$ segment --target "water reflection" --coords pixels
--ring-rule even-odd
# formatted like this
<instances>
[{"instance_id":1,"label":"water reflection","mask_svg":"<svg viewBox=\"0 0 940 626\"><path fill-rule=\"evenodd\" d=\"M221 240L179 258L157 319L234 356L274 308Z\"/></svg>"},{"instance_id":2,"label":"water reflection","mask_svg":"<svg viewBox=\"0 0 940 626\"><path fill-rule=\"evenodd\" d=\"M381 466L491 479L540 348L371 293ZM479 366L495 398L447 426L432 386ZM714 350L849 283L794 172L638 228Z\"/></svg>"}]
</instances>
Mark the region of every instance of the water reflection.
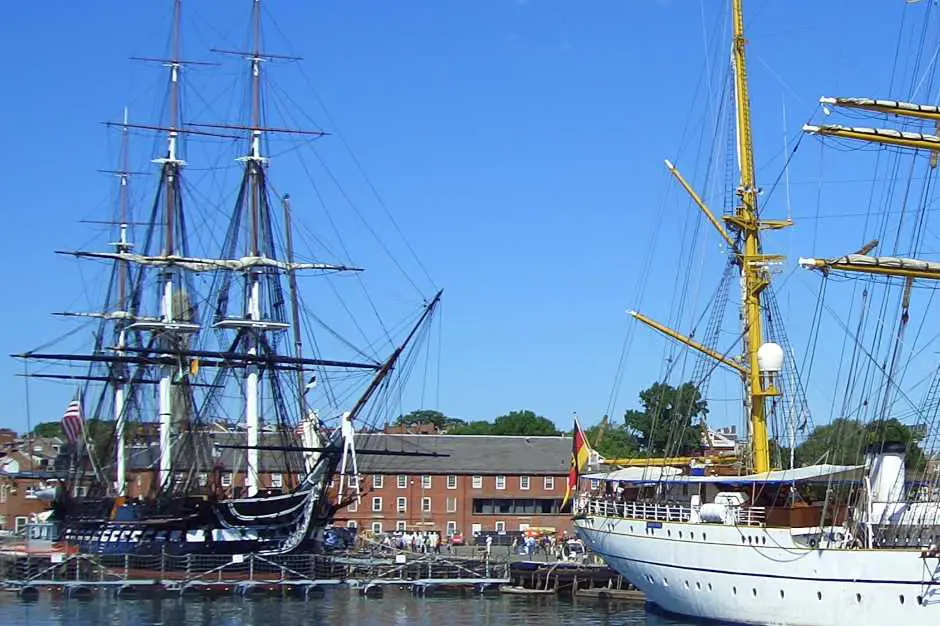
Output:
<instances>
[{"instance_id":1,"label":"water reflection","mask_svg":"<svg viewBox=\"0 0 940 626\"><path fill-rule=\"evenodd\" d=\"M158 626L331 626L342 623L366 626L518 626L566 626L573 623L586 626L688 626L685 622L647 613L642 605L626 603L600 604L593 601L572 602L553 598L531 598L504 596L451 596L416 598L404 591L390 590L382 599L365 599L346 590L329 590L324 598L307 601L292 599L244 599L228 596L212 598L195 597L162 599L119 599L99 597L91 600L71 600L52 598L45 593L35 602L20 602L11 593L0 597L0 623L4 626L97 626L101 625Z\"/></svg>"}]
</instances>

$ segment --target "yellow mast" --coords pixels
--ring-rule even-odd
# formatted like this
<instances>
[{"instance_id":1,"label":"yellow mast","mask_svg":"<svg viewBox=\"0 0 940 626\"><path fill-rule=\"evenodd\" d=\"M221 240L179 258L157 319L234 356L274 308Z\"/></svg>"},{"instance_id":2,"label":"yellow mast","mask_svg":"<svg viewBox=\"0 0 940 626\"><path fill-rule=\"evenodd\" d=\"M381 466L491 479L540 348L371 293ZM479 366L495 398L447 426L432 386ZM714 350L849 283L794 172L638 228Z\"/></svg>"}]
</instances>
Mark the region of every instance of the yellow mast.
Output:
<instances>
[{"instance_id":1,"label":"yellow mast","mask_svg":"<svg viewBox=\"0 0 940 626\"><path fill-rule=\"evenodd\" d=\"M787 225L782 222L761 224L758 213L751 130L749 94L746 65L744 26L742 0L733 0L733 50L738 148L740 165L740 185L737 192L741 202L734 215L725 217L726 223L743 237L744 246L739 256L743 286L743 310L746 336L745 361L749 366L745 381L749 404L750 431L754 472L760 473L770 471L769 447L767 431L765 397L778 394L774 389L764 389L757 356L757 352L763 342L761 304L760 295L769 284L766 268L768 258L761 253L760 232L762 228L777 228Z\"/></svg>"}]
</instances>

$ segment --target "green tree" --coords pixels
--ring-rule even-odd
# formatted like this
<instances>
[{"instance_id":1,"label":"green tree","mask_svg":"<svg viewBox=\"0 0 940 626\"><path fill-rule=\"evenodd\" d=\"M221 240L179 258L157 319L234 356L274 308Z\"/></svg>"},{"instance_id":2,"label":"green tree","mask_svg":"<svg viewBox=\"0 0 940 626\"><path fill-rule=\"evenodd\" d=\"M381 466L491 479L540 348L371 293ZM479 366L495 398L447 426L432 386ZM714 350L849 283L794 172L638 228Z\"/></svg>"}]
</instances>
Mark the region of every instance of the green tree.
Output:
<instances>
[{"instance_id":1,"label":"green tree","mask_svg":"<svg viewBox=\"0 0 940 626\"><path fill-rule=\"evenodd\" d=\"M65 437L60 424L58 421L50 421L48 422L42 422L36 425L33 430L33 434L38 437Z\"/></svg>"},{"instance_id":2,"label":"green tree","mask_svg":"<svg viewBox=\"0 0 940 626\"><path fill-rule=\"evenodd\" d=\"M395 421L395 425L410 426L416 426L422 424L433 424L438 430L463 425L463 420L449 417L438 410L420 409L398 417Z\"/></svg>"},{"instance_id":3,"label":"green tree","mask_svg":"<svg viewBox=\"0 0 940 626\"><path fill-rule=\"evenodd\" d=\"M458 425L449 430L449 434L464 435L557 436L561 433L552 421L544 417L537 415L532 410L511 411L513 412L497 417L494 422L480 421L475 421Z\"/></svg>"},{"instance_id":4,"label":"green tree","mask_svg":"<svg viewBox=\"0 0 940 626\"><path fill-rule=\"evenodd\" d=\"M859 464L863 462L865 449L871 444L886 442L904 443L907 447L906 465L910 468L921 469L926 463L926 458L919 444L921 437L916 431L893 418L884 420L875 420L865 425L847 418L837 418L830 423L816 427L802 444L796 448L795 457L798 465L810 465L818 463L828 463L840 465Z\"/></svg>"},{"instance_id":5,"label":"green tree","mask_svg":"<svg viewBox=\"0 0 940 626\"><path fill-rule=\"evenodd\" d=\"M676 388L664 382L658 382L638 394L644 410L629 410L625 412L624 423L627 431L635 436L640 449L652 455L682 455L690 453L701 448L701 429L698 423L708 412L707 404L694 384L687 382Z\"/></svg>"},{"instance_id":6,"label":"green tree","mask_svg":"<svg viewBox=\"0 0 940 626\"><path fill-rule=\"evenodd\" d=\"M557 436L561 434L553 422L547 418L537 415L532 410L514 411L496 418L493 424L492 434L497 435L551 436Z\"/></svg>"},{"instance_id":7,"label":"green tree","mask_svg":"<svg viewBox=\"0 0 940 626\"><path fill-rule=\"evenodd\" d=\"M635 458L638 454L637 438L622 424L609 424L602 430L602 425L598 424L585 430L585 435L590 446L602 456L609 459Z\"/></svg>"},{"instance_id":8,"label":"green tree","mask_svg":"<svg viewBox=\"0 0 940 626\"><path fill-rule=\"evenodd\" d=\"M461 435L488 435L492 434L493 424L486 421L473 421L457 425L448 430L448 434Z\"/></svg>"}]
</instances>

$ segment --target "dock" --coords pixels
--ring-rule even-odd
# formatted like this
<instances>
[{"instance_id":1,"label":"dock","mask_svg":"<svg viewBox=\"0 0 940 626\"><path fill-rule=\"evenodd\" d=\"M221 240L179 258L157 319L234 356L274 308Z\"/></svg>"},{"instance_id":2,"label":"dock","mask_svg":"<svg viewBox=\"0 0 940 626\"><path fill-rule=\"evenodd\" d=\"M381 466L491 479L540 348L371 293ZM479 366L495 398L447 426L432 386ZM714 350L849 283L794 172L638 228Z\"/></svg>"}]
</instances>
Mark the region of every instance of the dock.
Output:
<instances>
[{"instance_id":1,"label":"dock","mask_svg":"<svg viewBox=\"0 0 940 626\"><path fill-rule=\"evenodd\" d=\"M328 588L342 586L356 590L367 598L381 598L389 587L404 589L419 597L453 592L462 595L495 592L543 597L561 595L578 598L642 600L642 595L606 566L557 561L521 561L395 551L388 552L293 555L172 556L102 555L50 553L44 554L0 553L0 589L30 600L45 592L67 598L84 599L106 594L118 597L204 596L281 597L307 600L322 597Z\"/></svg>"}]
</instances>

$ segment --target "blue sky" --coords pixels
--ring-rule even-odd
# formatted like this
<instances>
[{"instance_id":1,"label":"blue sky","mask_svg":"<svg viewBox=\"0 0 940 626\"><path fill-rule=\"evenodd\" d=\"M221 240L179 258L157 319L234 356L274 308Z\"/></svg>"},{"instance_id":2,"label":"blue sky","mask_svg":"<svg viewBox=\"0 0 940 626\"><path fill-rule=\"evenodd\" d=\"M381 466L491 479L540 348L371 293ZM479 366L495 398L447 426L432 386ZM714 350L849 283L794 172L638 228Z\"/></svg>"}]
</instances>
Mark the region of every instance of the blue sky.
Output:
<instances>
[{"instance_id":1,"label":"blue sky","mask_svg":"<svg viewBox=\"0 0 940 626\"><path fill-rule=\"evenodd\" d=\"M424 403L464 419L490 419L512 409L531 408L566 428L574 411L593 424L608 408L622 342L629 333L630 353L614 407L618 416L661 372L665 343L650 332L630 327L624 309L637 307L665 320L674 315L674 260L682 257L683 232L699 219L670 181L661 160L672 158L694 182L705 177L700 131L712 123L718 65L727 59L725 4L716 0L554 1L547 0L270 2L265 7L277 23L265 28L271 50L305 56L301 72L287 64L271 67L279 89L290 92L315 125L342 133L437 285L445 288L440 386ZM154 122L162 92L162 73L127 57L165 55L171 2L12 3L0 31L16 58L5 67L5 179L7 323L0 331L3 354L33 348L71 328L47 313L91 305L89 275L52 250L104 245L110 237L78 220L108 218L114 182L94 170L115 165L118 138L98 122L117 119L127 103L134 121ZM900 31L903 53L916 44L929 3L779 0L749 3L748 32L758 176L768 187L781 171L784 135L794 138L801 123L816 114L819 95L869 95L906 99L912 90L908 59L892 70ZM845 253L867 240L857 218L838 218L867 201L870 187L846 183L871 169L871 156L822 155L817 141L807 138L791 164L790 202L799 227L768 241L789 257L781 301L792 318L794 347L804 350L817 277L791 272L797 255ZM241 46L249 2L188 0L184 4L184 57L222 62L219 68L189 72L190 84L225 82L242 68L207 51ZM0 360L1 421L16 428L25 426L25 394L20 363ZM323 158L338 157L345 190L381 221L383 212L334 136L321 140ZM833 402L835 342L817 353L819 382L809 387L818 421L827 419ZM73 392L68 385L33 383L30 401L33 422L57 418ZM712 291L721 259L718 239L703 228L691 273L713 272L700 286L701 295ZM211 87L187 96L190 119L206 121L228 111ZM734 423L733 382L714 385L716 423ZM418 295L394 284L391 271L379 294L415 303ZM135 138L135 167L146 167L150 140ZM389 234L413 276L422 276L399 239ZM777 189L767 214L786 212L783 189ZM699 315L703 296L689 295L689 309ZM148 192L146 179L134 187L143 199ZM653 265L648 283L640 281L646 264ZM838 183L818 185L821 172ZM310 86L330 111L325 117ZM922 102L937 100L925 87Z\"/></svg>"}]
</instances>

